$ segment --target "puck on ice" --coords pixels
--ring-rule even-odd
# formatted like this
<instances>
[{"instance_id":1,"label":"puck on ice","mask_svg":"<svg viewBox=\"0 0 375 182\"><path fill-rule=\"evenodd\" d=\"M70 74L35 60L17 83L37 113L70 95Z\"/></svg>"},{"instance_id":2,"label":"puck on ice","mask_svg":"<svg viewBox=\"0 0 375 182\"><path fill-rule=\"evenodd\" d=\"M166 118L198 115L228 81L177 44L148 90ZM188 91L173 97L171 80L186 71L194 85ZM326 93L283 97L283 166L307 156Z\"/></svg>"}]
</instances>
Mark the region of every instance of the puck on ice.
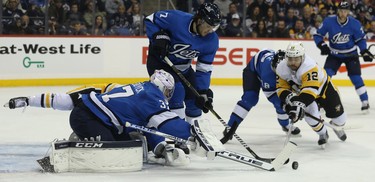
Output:
<instances>
[{"instance_id":1,"label":"puck on ice","mask_svg":"<svg viewBox=\"0 0 375 182\"><path fill-rule=\"evenodd\" d=\"M292 168L295 170L297 170L299 165L297 161L294 161L292 164Z\"/></svg>"}]
</instances>

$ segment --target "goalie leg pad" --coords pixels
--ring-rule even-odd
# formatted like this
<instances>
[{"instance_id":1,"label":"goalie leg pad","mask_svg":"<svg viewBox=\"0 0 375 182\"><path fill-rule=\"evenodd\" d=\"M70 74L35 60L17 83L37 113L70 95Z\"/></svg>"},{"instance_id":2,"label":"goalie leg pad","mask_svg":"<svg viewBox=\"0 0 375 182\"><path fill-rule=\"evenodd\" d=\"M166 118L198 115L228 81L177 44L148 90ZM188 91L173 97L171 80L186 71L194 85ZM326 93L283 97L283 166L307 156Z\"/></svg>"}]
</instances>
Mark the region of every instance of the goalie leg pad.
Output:
<instances>
[{"instance_id":1,"label":"goalie leg pad","mask_svg":"<svg viewBox=\"0 0 375 182\"><path fill-rule=\"evenodd\" d=\"M49 156L50 168L53 166L53 170L45 170L47 172L98 172L119 172L138 171L142 169L143 162L142 157L143 152L142 149L142 142L138 140L134 140L130 141L120 141L116 142L112 141L104 141L96 142L80 141L76 142L66 141L56 141L52 142L52 151ZM37 161L45 163L47 159ZM45 165L41 167L45 169Z\"/></svg>"},{"instance_id":2,"label":"goalie leg pad","mask_svg":"<svg viewBox=\"0 0 375 182\"><path fill-rule=\"evenodd\" d=\"M203 119L199 119L201 120L194 120L194 124L192 127L192 132L195 136L195 138L199 144L198 146L202 146L204 150L208 152L206 155L208 159L212 159L216 156L216 152L219 152L225 150L224 146L222 144L217 138L211 129L210 126L209 120Z\"/></svg>"}]
</instances>

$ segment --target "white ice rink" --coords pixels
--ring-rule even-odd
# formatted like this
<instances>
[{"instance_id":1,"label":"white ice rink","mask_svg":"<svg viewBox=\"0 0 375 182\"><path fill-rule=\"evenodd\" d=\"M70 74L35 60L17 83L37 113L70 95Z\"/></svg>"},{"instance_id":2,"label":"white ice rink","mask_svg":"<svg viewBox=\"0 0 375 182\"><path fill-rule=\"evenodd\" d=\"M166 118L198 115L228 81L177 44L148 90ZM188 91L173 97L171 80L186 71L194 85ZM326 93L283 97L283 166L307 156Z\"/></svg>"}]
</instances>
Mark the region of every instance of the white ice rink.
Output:
<instances>
[{"instance_id":1,"label":"white ice rink","mask_svg":"<svg viewBox=\"0 0 375 182\"><path fill-rule=\"evenodd\" d=\"M360 102L353 87L340 87L341 97L348 117L347 125L356 124L362 124L363 128L346 130L348 138L346 142L341 142L329 127L330 140L324 151L317 144L318 136L303 120L295 124L301 129L302 137L294 137L290 139L299 145L297 151L291 156L291 160L300 162L298 170L293 170L290 163L278 171L274 172L265 171L249 166L220 158L210 161L191 155L192 160L190 165L186 167L169 167L154 165L145 165L142 171L125 173L65 173L55 174L39 172L40 168L34 160L44 157L51 141L56 138L60 139L68 137L71 132L68 120L70 112L57 111L49 109L33 108L27 108L23 114L21 109L11 110L1 107L0 112L0 182L37 181L59 182L104 181L127 181L131 182L154 181L166 182L170 181L177 182L209 181L216 182L220 181L231 182L278 182L283 181L292 182L297 181L326 182L375 182L375 108L375 87L368 88L371 108L370 114L363 115L360 110ZM260 157L274 157L282 149L286 136L277 122L274 108L261 93L261 98L257 106L253 108L246 119L239 127L237 133ZM214 86L214 109L226 122L234 106L242 94L242 88L238 86ZM64 92L76 87L71 86L67 87L34 87L0 88L0 104L4 104L12 97L33 95L43 92ZM211 120L212 128L220 138L224 126L209 112L205 117ZM228 149L251 156L237 141L233 140L225 145Z\"/></svg>"}]
</instances>

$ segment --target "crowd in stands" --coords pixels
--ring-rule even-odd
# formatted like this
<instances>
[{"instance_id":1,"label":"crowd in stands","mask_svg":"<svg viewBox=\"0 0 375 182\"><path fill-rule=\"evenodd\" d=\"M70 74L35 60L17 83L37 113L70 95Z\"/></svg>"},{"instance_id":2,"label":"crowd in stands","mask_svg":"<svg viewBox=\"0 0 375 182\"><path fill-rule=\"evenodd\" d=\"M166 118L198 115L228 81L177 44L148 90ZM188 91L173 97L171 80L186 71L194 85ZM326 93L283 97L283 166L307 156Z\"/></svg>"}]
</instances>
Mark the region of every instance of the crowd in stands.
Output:
<instances>
[{"instance_id":1,"label":"crowd in stands","mask_svg":"<svg viewBox=\"0 0 375 182\"><path fill-rule=\"evenodd\" d=\"M99 36L104 35L145 35L145 27L141 25L146 15L140 13L141 5L139 0L4 0L2 15L3 34L40 34L61 35L95 35ZM325 17L335 15L337 10L337 6L342 0L229 0L192 0L193 4L193 10L204 2L214 2L220 7L223 19L220 28L216 31L221 36L229 37L278 38L307 39L312 39L312 35L315 33ZM351 7L351 15L360 21L368 39L375 40L375 3L371 0L349 0ZM177 8L181 10L188 11L188 0L176 0Z\"/></svg>"}]
</instances>

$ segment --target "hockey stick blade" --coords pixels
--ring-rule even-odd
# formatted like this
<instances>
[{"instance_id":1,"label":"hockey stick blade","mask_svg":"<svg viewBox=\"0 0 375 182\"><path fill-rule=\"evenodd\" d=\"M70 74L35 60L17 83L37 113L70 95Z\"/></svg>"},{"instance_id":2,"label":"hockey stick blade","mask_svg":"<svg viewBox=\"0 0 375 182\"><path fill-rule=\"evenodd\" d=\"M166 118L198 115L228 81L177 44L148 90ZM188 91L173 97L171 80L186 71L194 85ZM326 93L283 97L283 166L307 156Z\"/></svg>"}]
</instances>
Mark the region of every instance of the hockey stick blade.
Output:
<instances>
[{"instance_id":1,"label":"hockey stick blade","mask_svg":"<svg viewBox=\"0 0 375 182\"><path fill-rule=\"evenodd\" d=\"M271 163L267 162L241 154L233 152L226 150L222 150L224 151L216 152L217 156L237 162L252 166L263 170L270 171L275 171L275 166ZM167 138L171 140L182 142L189 144L190 142L184 139L174 136L155 130L142 126L137 125L127 122L126 121L125 126L128 127L142 131L148 133L160 136ZM279 161L283 160L285 157L288 158L291 152L287 152L284 147L284 150L279 155L279 156L283 156L283 158L275 158ZM277 169L281 167L276 165Z\"/></svg>"},{"instance_id":2,"label":"hockey stick blade","mask_svg":"<svg viewBox=\"0 0 375 182\"><path fill-rule=\"evenodd\" d=\"M247 156L237 153L230 151L227 150L219 152L216 154L220 157L234 161L248 165L264 170L269 171L275 171L275 170L274 166L270 163L260 160Z\"/></svg>"},{"instance_id":3,"label":"hockey stick blade","mask_svg":"<svg viewBox=\"0 0 375 182\"><path fill-rule=\"evenodd\" d=\"M288 143L278 155L271 163L273 166L275 170L279 170L285 163L287 161L289 161L289 158L294 151L296 150L297 146L297 144L293 142L289 141Z\"/></svg>"}]
</instances>

